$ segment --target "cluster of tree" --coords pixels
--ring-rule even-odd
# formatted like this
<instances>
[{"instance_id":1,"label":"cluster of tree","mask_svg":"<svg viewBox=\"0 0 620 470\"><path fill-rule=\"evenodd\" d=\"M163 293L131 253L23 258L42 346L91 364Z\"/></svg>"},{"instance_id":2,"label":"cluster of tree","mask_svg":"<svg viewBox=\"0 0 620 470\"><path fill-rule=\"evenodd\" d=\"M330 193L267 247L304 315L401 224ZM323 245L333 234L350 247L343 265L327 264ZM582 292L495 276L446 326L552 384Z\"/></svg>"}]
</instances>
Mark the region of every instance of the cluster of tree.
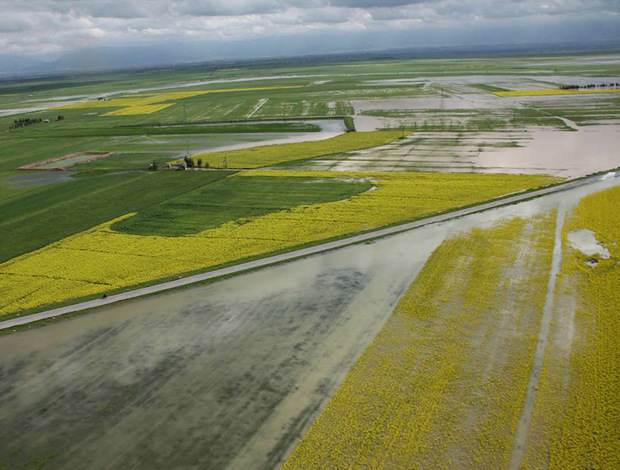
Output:
<instances>
[{"instance_id":1,"label":"cluster of tree","mask_svg":"<svg viewBox=\"0 0 620 470\"><path fill-rule=\"evenodd\" d=\"M560 85L560 89L563 90L585 89L600 88L616 88L620 87L620 82L611 82L609 83L593 84L577 85L573 84L569 85Z\"/></svg>"},{"instance_id":2,"label":"cluster of tree","mask_svg":"<svg viewBox=\"0 0 620 470\"><path fill-rule=\"evenodd\" d=\"M203 167L208 169L210 166L208 161L204 162L204 166L202 158L198 158L195 162L193 158L186 156L184 158L185 167L188 168L195 168L195 167L199 168Z\"/></svg>"},{"instance_id":3,"label":"cluster of tree","mask_svg":"<svg viewBox=\"0 0 620 470\"><path fill-rule=\"evenodd\" d=\"M9 126L9 129L19 128L24 127L43 122L43 120L39 118L35 119L31 118L19 118L21 119L14 120L13 124Z\"/></svg>"},{"instance_id":4,"label":"cluster of tree","mask_svg":"<svg viewBox=\"0 0 620 470\"><path fill-rule=\"evenodd\" d=\"M29 126L34 124L38 124L44 122L49 122L49 119L33 118L21 118L13 121L9 128L10 129L15 129ZM58 121L64 120L64 115L58 115L56 119Z\"/></svg>"},{"instance_id":5,"label":"cluster of tree","mask_svg":"<svg viewBox=\"0 0 620 470\"><path fill-rule=\"evenodd\" d=\"M34 124L38 124L44 120L42 119L21 118L23 119L15 119L11 125L10 124L9 129L16 129L19 127L23 127L30 126Z\"/></svg>"},{"instance_id":6,"label":"cluster of tree","mask_svg":"<svg viewBox=\"0 0 620 470\"><path fill-rule=\"evenodd\" d=\"M185 156L184 159L185 164L187 168L193 168L195 167L195 163L193 159L187 156Z\"/></svg>"}]
</instances>

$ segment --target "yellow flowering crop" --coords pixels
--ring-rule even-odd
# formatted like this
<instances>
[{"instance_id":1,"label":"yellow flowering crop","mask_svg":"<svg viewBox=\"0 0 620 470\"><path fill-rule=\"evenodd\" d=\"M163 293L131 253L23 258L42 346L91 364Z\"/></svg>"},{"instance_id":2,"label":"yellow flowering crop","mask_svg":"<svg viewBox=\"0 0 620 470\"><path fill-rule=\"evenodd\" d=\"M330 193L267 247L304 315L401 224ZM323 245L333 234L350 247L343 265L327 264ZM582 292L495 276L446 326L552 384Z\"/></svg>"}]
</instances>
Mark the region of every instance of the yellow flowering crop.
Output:
<instances>
[{"instance_id":1,"label":"yellow flowering crop","mask_svg":"<svg viewBox=\"0 0 620 470\"><path fill-rule=\"evenodd\" d=\"M467 234L448 239L436 249L383 328L349 373L340 387L285 464L284 469L486 469L508 468L514 433L524 400L536 344L536 337L545 300L545 288L552 256L554 213L529 219L514 219L487 230L476 229Z\"/></svg>"},{"instance_id":2,"label":"yellow flowering crop","mask_svg":"<svg viewBox=\"0 0 620 470\"><path fill-rule=\"evenodd\" d=\"M101 100L89 101L57 107L53 109L76 109L105 108L122 107L122 109L106 113L102 116L112 116L131 115L150 114L175 104L177 103L170 103L163 105L155 106L155 104L207 94L216 93L223 93L249 91L274 90L297 88L303 87L295 84L290 86L282 86L239 88L214 90L184 91L125 95L120 97L107 100Z\"/></svg>"},{"instance_id":3,"label":"yellow flowering crop","mask_svg":"<svg viewBox=\"0 0 620 470\"><path fill-rule=\"evenodd\" d=\"M562 470L572 468L620 468L620 233L620 220L617 215L620 204L620 188L617 187L585 197L565 223L562 268L555 300L555 308L544 365L541 373L523 468L546 468ZM611 253L609 259L587 256L570 246L565 235L571 230L590 229ZM593 258L599 263L595 266L587 265Z\"/></svg>"},{"instance_id":4,"label":"yellow flowering crop","mask_svg":"<svg viewBox=\"0 0 620 470\"><path fill-rule=\"evenodd\" d=\"M492 93L501 97L511 97L534 96L568 95L581 94L593 94L616 93L620 92L620 89L586 89L582 90L572 89L563 90L559 89L540 89L536 90L501 91L495 92Z\"/></svg>"},{"instance_id":5,"label":"yellow flowering crop","mask_svg":"<svg viewBox=\"0 0 620 470\"><path fill-rule=\"evenodd\" d=\"M115 116L138 115L144 115L153 113L174 105L174 103L167 103L165 104L159 104L141 105L131 106L123 108L103 114L102 116Z\"/></svg>"},{"instance_id":6,"label":"yellow flowering crop","mask_svg":"<svg viewBox=\"0 0 620 470\"><path fill-rule=\"evenodd\" d=\"M488 199L504 194L551 183L558 178L536 175L529 176L519 175L422 173L350 173L271 171L256 171L234 176L239 177L268 176L372 179L377 188L344 201L302 206L262 216L230 222L194 235L176 237L146 236L118 233L110 228L114 220L14 259L0 265L0 315L129 286L185 272L203 269L257 255L427 215L431 213Z\"/></svg>"}]
</instances>

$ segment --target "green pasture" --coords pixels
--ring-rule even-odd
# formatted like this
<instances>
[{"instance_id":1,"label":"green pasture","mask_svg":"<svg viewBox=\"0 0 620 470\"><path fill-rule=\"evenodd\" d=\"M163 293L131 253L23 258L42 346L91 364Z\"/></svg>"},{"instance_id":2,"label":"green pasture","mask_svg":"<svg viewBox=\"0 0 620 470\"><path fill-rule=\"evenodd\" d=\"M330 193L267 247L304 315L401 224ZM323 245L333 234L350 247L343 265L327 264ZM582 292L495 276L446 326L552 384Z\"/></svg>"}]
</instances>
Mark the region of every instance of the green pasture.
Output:
<instances>
[{"instance_id":1,"label":"green pasture","mask_svg":"<svg viewBox=\"0 0 620 470\"><path fill-rule=\"evenodd\" d=\"M192 234L230 222L243 223L244 219L263 215L307 204L315 204L341 200L369 189L373 185L367 181L346 181L334 178L268 177L237 177L233 176L217 181L140 211L134 216L115 223L112 227L115 231L144 235L178 236ZM214 171L204 172L197 173L221 174Z\"/></svg>"},{"instance_id":2,"label":"green pasture","mask_svg":"<svg viewBox=\"0 0 620 470\"><path fill-rule=\"evenodd\" d=\"M221 171L219 172L159 172L155 173L141 172L131 172L88 178L36 187L0 201L0 262L6 261L14 257L39 248L125 214L138 211L219 180L232 173Z\"/></svg>"}]
</instances>

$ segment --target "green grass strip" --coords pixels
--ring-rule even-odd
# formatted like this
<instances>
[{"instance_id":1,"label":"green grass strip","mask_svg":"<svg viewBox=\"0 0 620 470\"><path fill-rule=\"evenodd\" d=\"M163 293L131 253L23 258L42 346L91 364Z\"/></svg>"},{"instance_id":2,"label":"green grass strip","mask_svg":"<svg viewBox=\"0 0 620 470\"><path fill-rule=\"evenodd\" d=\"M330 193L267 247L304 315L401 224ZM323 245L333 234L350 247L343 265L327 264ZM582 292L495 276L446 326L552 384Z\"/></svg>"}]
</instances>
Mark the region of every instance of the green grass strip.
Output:
<instances>
[{"instance_id":1,"label":"green grass strip","mask_svg":"<svg viewBox=\"0 0 620 470\"><path fill-rule=\"evenodd\" d=\"M403 136L401 131L378 131L374 132L352 132L328 139L316 141L277 145L264 146L226 152L206 152L193 155L192 159L195 163L200 159L203 167L207 162L211 168L223 168L248 169L259 168L289 161L305 159L375 147L390 143Z\"/></svg>"}]
</instances>

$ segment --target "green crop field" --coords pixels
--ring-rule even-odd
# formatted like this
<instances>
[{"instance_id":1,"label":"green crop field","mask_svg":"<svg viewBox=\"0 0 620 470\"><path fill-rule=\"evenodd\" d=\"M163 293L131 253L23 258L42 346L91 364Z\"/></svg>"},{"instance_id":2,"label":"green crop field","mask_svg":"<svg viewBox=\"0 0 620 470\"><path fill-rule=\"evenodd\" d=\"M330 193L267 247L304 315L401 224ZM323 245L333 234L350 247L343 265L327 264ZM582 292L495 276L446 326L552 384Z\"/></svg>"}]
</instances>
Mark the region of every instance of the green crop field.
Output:
<instances>
[{"instance_id":1,"label":"green crop field","mask_svg":"<svg viewBox=\"0 0 620 470\"><path fill-rule=\"evenodd\" d=\"M206 172L182 174L176 172L154 173L139 172L137 173L126 173L89 178L37 187L29 191L0 202L0 212L3 216L0 220L0 261L5 261L19 255L39 248L124 214L140 210L226 177L230 172Z\"/></svg>"},{"instance_id":2,"label":"green crop field","mask_svg":"<svg viewBox=\"0 0 620 470\"><path fill-rule=\"evenodd\" d=\"M617 62L590 63L564 57L496 57L309 62L305 63L277 62L216 69L207 65L178 66L171 69L101 73L0 82L0 111L24 108L23 114L0 115L0 247L3 261L136 210L140 214L115 225L133 233L188 234L223 223L309 203L343 199L365 189L367 184L336 181L301 185L297 190L288 179L245 182L232 177L208 186L227 174L219 172L164 174L166 165L188 155L212 167L250 169L276 165L283 168L340 171L506 171L493 163L492 155L531 145L533 128L553 132L574 131L571 119L578 125L616 122L618 98L605 95L560 97L500 98L492 92L551 89L587 75L612 76L620 74ZM109 156L68 166L66 173L17 171L23 166L81 152L104 152ZM115 103L144 101L161 94L159 101L170 105L158 111L132 115L104 115L120 108ZM518 168L508 172L542 173L559 171L554 167ZM328 139L298 143L306 132L319 138L322 131ZM50 120L19 127L15 123L20 119ZM160 170L154 174L143 173L154 162ZM97 99L107 95L112 104Z\"/></svg>"},{"instance_id":3,"label":"green crop field","mask_svg":"<svg viewBox=\"0 0 620 470\"><path fill-rule=\"evenodd\" d=\"M241 223L246 219L280 211L302 205L315 204L343 200L371 188L372 182L360 180L335 180L330 178L266 177L238 178L230 177L183 194L141 211L136 215L113 224L112 229L121 232L143 235L177 236L193 234L222 225L230 221ZM222 172L207 172L211 174L219 174Z\"/></svg>"}]
</instances>

